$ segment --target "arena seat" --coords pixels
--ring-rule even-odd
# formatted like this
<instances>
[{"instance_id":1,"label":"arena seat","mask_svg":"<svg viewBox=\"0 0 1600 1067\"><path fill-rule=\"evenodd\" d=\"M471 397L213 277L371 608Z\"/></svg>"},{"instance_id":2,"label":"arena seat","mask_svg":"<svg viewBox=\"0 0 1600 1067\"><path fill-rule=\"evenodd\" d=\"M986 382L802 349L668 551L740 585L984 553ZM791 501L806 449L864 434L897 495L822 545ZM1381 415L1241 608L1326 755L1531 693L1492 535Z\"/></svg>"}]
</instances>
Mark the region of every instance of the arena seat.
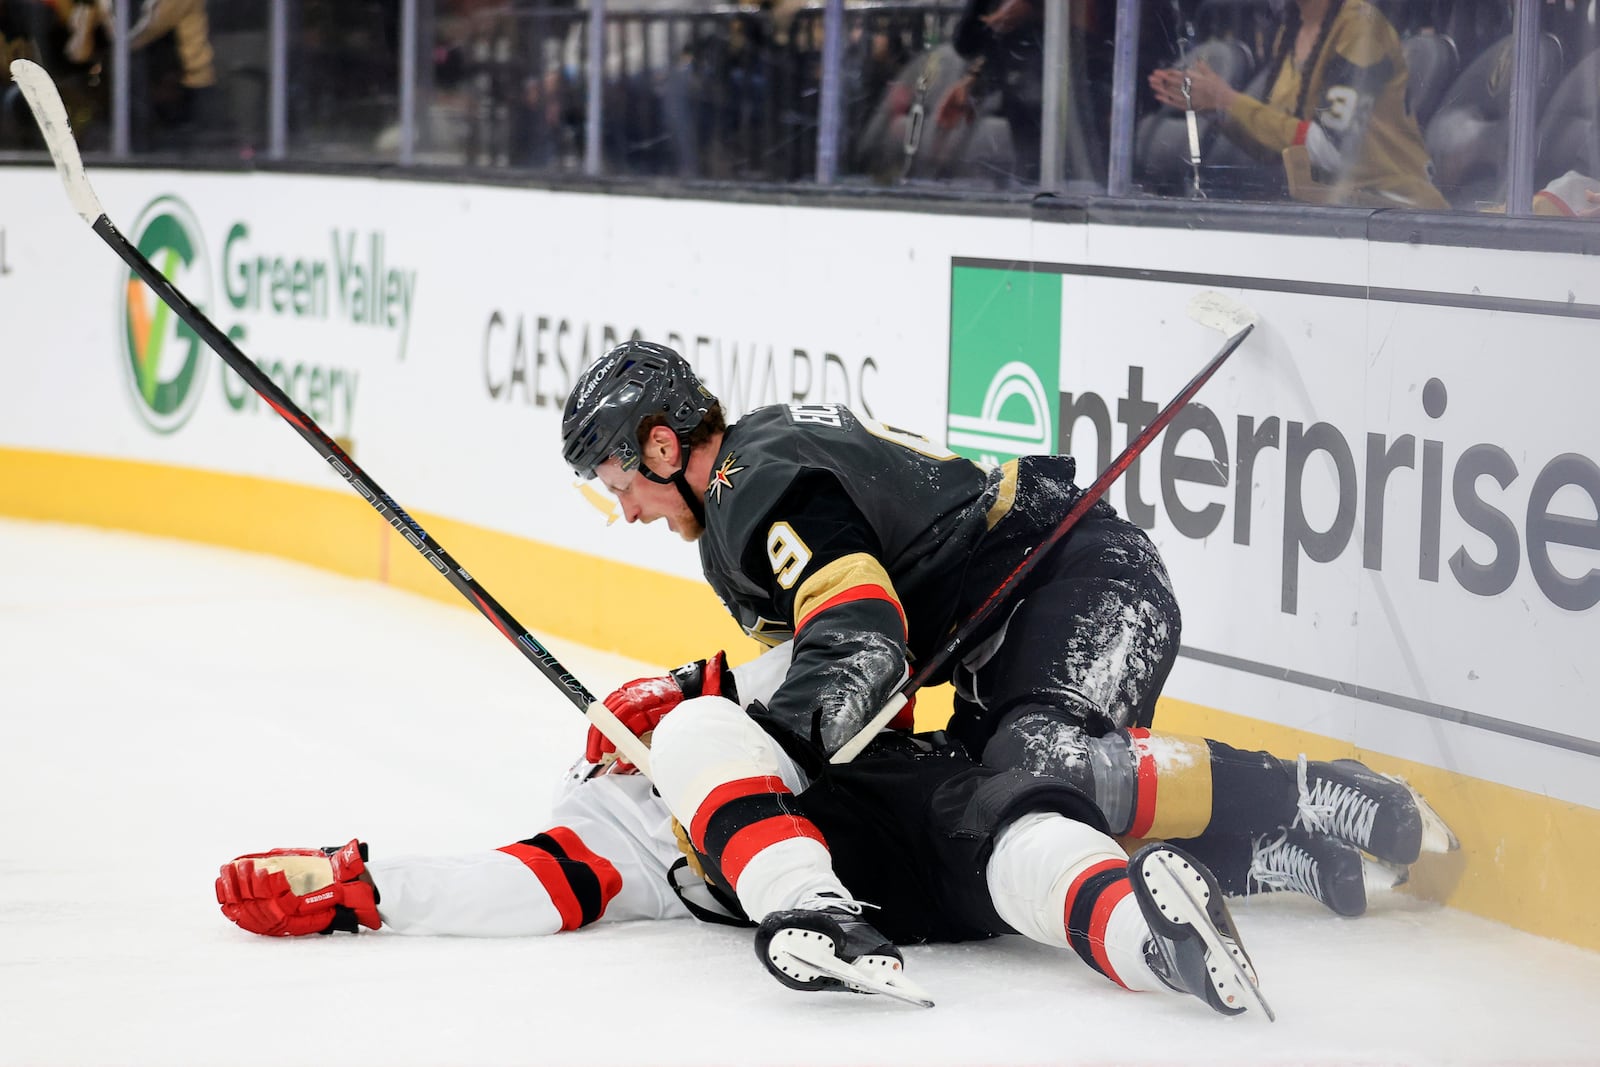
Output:
<instances>
[{"instance_id":1,"label":"arena seat","mask_svg":"<svg viewBox=\"0 0 1600 1067\"><path fill-rule=\"evenodd\" d=\"M1595 51L1575 67L1558 85L1544 111L1537 131L1535 171L1535 187L1542 187L1571 169L1592 177L1600 177L1600 51Z\"/></svg>"},{"instance_id":2,"label":"arena seat","mask_svg":"<svg viewBox=\"0 0 1600 1067\"><path fill-rule=\"evenodd\" d=\"M1425 127L1434 114L1460 69L1459 55L1454 42L1447 35L1430 33L1409 35L1401 41L1408 72L1406 106L1421 127Z\"/></svg>"},{"instance_id":3,"label":"arena seat","mask_svg":"<svg viewBox=\"0 0 1600 1067\"><path fill-rule=\"evenodd\" d=\"M1435 184L1455 208L1481 210L1503 202L1509 136L1510 72L1513 39L1506 36L1467 65L1451 86L1425 130L1425 144L1433 164ZM1554 35L1541 34L1538 44L1537 108L1542 108L1562 72L1562 46Z\"/></svg>"}]
</instances>

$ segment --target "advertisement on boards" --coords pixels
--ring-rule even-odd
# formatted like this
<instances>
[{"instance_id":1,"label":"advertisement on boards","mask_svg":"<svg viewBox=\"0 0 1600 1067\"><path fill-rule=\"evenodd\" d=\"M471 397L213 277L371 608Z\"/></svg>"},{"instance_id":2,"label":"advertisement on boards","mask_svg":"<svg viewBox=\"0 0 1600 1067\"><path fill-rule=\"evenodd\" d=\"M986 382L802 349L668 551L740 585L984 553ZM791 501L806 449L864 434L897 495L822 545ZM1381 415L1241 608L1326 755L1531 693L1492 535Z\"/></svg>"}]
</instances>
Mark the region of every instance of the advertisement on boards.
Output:
<instances>
[{"instance_id":1,"label":"advertisement on boards","mask_svg":"<svg viewBox=\"0 0 1600 1067\"><path fill-rule=\"evenodd\" d=\"M1109 491L1110 502L1157 541L1185 606L1184 655L1264 698L1250 713L1331 732L1330 717L1379 748L1410 732L1449 736L1445 751L1497 761L1492 778L1600 754L1600 724L1584 672L1600 610L1600 475L1589 409L1600 371L1588 354L1586 318L1467 294L1450 302L1373 301L1315 284L1254 293L1229 277L1147 281L1105 277L1084 266L956 260L952 265L948 432L950 447L986 464L1037 451L1073 454L1085 485L1150 422L1222 342L1219 334L1169 324L1204 285L1240 294L1262 317L1254 335ZM1565 384L1563 388L1519 390L1468 351L1523 351L1528 380ZM1108 307L1165 309L1168 326L1154 326L1155 315L1105 316Z\"/></svg>"}]
</instances>

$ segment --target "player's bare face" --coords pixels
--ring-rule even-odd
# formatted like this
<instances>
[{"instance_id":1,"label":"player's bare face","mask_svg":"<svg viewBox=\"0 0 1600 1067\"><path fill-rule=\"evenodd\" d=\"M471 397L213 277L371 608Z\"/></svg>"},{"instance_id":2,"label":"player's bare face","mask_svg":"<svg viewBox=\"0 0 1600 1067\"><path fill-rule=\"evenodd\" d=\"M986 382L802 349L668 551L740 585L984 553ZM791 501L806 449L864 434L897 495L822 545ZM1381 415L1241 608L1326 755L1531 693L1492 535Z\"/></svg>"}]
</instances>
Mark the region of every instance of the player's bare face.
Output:
<instances>
[{"instance_id":1,"label":"player's bare face","mask_svg":"<svg viewBox=\"0 0 1600 1067\"><path fill-rule=\"evenodd\" d=\"M640 470L623 471L619 461L612 457L596 469L597 478L619 502L625 521L647 523L661 519L684 540L693 542L701 536L703 529L674 485L657 483L641 475Z\"/></svg>"}]
</instances>

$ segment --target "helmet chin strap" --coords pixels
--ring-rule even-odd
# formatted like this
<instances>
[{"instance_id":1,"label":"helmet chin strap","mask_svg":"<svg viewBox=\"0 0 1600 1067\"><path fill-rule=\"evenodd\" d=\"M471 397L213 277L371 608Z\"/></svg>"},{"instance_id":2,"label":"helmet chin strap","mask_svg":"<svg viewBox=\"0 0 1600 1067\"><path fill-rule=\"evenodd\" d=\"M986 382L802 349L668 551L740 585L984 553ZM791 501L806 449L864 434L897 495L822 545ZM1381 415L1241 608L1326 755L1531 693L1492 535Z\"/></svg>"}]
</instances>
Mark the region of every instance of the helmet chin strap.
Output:
<instances>
[{"instance_id":1,"label":"helmet chin strap","mask_svg":"<svg viewBox=\"0 0 1600 1067\"><path fill-rule=\"evenodd\" d=\"M639 472L650 481L662 485L674 485L698 524L703 528L705 524L705 512L703 504L693 493L687 481L685 474L687 463L666 477L656 474L642 459L639 465ZM689 452L684 435L680 435L680 453L686 456Z\"/></svg>"}]
</instances>

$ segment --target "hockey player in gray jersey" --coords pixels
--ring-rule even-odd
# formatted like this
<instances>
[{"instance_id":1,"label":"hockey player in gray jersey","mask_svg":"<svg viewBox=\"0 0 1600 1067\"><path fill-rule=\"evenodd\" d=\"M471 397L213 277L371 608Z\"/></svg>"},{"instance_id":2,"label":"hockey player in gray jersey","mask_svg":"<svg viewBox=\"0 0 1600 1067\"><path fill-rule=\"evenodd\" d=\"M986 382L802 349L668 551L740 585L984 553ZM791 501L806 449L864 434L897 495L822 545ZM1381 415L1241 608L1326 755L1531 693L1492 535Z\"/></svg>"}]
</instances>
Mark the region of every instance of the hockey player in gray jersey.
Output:
<instances>
[{"instance_id":1,"label":"hockey player in gray jersey","mask_svg":"<svg viewBox=\"0 0 1600 1067\"><path fill-rule=\"evenodd\" d=\"M598 478L617 498L628 522L661 520L699 547L704 575L747 633L773 648L769 687L732 694L812 773L854 737L908 677L908 664L931 653L1045 537L1079 497L1071 457L1027 457L988 471L915 435L877 424L838 405L782 405L758 409L727 427L718 404L677 352L646 342L627 342L585 371L568 401L563 422L564 458L583 477ZM1151 731L1156 702L1179 647L1181 619L1165 568L1147 536L1101 501L1033 572L991 625L962 650L951 674L959 697L947 731L985 765L1062 778L1094 800L1114 836L1180 840L1212 868L1229 894L1292 888L1346 916L1364 912L1370 885L1397 885L1422 852L1456 847L1450 832L1415 791L1354 761L1285 760L1200 738ZM606 702L638 735L650 732L684 692L672 675L623 687ZM592 756L609 750L604 738L591 733ZM909 707L893 727L910 727ZM714 656L695 670L716 672Z\"/></svg>"}]
</instances>

